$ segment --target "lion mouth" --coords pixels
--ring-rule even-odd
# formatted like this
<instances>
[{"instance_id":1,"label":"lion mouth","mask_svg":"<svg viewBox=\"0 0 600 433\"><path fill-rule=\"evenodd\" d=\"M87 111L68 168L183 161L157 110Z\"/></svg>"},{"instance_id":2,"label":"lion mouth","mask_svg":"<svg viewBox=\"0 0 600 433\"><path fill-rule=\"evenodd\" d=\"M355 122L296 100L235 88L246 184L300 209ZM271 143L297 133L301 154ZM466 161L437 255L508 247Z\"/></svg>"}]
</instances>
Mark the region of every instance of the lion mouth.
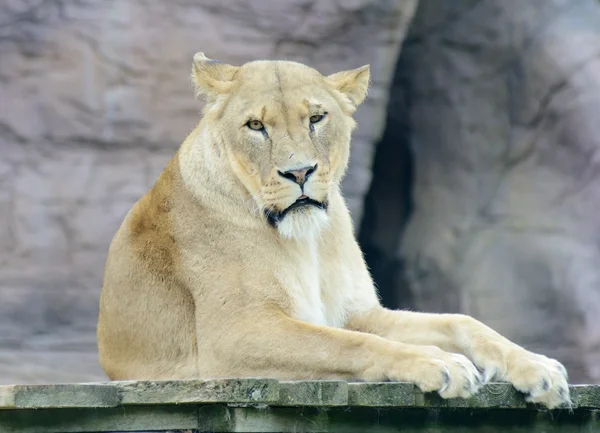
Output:
<instances>
[{"instance_id":1,"label":"lion mouth","mask_svg":"<svg viewBox=\"0 0 600 433\"><path fill-rule=\"evenodd\" d=\"M320 202L316 200L312 199L305 195L301 195L297 200L284 210L280 211L265 210L265 215L269 224L275 228L279 222L284 219L286 215L292 211L302 208L313 207L324 210L327 210L328 204L327 202Z\"/></svg>"}]
</instances>

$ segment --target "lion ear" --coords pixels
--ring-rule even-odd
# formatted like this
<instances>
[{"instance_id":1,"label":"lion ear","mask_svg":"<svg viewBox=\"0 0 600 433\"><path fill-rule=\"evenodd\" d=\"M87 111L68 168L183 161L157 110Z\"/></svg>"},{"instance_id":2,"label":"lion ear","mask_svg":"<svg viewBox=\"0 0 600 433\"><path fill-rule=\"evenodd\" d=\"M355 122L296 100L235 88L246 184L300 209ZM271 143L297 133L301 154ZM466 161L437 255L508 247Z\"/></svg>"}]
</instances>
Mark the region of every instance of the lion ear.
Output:
<instances>
[{"instance_id":1,"label":"lion ear","mask_svg":"<svg viewBox=\"0 0 600 433\"><path fill-rule=\"evenodd\" d=\"M369 85L370 71L370 65L365 65L356 69L338 72L328 76L327 79L334 88L347 96L351 103L356 107L362 103L366 97Z\"/></svg>"},{"instance_id":2,"label":"lion ear","mask_svg":"<svg viewBox=\"0 0 600 433\"><path fill-rule=\"evenodd\" d=\"M196 95L203 95L209 98L228 91L232 86L234 77L239 68L219 61L207 58L202 52L197 52L193 58L192 77L196 90Z\"/></svg>"}]
</instances>

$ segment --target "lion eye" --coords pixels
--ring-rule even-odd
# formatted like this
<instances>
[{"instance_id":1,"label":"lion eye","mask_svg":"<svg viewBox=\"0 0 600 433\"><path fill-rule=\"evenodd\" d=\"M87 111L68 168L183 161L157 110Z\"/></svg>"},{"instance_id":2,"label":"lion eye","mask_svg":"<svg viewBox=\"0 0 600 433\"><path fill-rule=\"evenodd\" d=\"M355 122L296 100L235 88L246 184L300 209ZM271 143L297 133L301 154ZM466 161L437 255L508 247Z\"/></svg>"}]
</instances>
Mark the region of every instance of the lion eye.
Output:
<instances>
[{"instance_id":1,"label":"lion eye","mask_svg":"<svg viewBox=\"0 0 600 433\"><path fill-rule=\"evenodd\" d=\"M257 120L249 120L246 125L251 129L257 131L261 131L265 129L263 123Z\"/></svg>"},{"instance_id":2,"label":"lion eye","mask_svg":"<svg viewBox=\"0 0 600 433\"><path fill-rule=\"evenodd\" d=\"M320 122L324 117L324 115L311 115L309 119L312 124Z\"/></svg>"}]
</instances>

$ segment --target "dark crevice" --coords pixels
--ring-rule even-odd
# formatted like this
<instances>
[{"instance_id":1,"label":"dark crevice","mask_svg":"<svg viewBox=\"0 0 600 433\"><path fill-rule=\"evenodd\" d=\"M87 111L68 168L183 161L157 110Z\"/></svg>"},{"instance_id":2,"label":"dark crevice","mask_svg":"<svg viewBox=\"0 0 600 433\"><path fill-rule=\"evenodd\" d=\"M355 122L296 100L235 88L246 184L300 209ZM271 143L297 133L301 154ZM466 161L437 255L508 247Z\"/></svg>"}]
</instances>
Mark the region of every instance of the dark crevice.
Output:
<instances>
[{"instance_id":1,"label":"dark crevice","mask_svg":"<svg viewBox=\"0 0 600 433\"><path fill-rule=\"evenodd\" d=\"M387 109L386 124L381 140L377 143L374 161L372 182L366 196L363 217L359 230L358 240L380 295L383 305L389 308L413 308L413 298L404 274L404 267L400 254L401 239L412 210L413 158L410 148L410 137L407 94L401 58L396 67L390 91L390 96Z\"/></svg>"}]
</instances>

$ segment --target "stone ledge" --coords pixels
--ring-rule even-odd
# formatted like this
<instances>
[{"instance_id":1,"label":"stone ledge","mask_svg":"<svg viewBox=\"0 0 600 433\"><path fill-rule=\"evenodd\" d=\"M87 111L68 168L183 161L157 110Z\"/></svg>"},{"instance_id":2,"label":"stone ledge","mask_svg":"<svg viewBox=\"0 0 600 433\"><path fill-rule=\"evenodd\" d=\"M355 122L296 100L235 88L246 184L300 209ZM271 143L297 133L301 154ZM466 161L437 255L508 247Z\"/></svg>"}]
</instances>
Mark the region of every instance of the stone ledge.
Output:
<instances>
[{"instance_id":1,"label":"stone ledge","mask_svg":"<svg viewBox=\"0 0 600 433\"><path fill-rule=\"evenodd\" d=\"M536 406L525 402L522 394L506 383L494 383L486 385L478 394L468 399L443 399L435 393L423 393L410 383L370 382L366 383L338 381L281 381L257 378L253 379L229 379L162 381L120 381L96 383L41 385L20 385L0 386L0 409L85 408L118 407L133 405L206 404L218 403L240 405L297 406L319 406L332 407L336 406L422 408L438 407L457 408L510 408L515 409L536 408ZM570 387L573 401L572 409L581 408L600 409L600 385L575 385Z\"/></svg>"},{"instance_id":2,"label":"stone ledge","mask_svg":"<svg viewBox=\"0 0 600 433\"><path fill-rule=\"evenodd\" d=\"M396 431L417 432L510 431L514 433L578 431L600 431L600 386L582 385L570 387L573 399L573 408L551 411L525 402L523 396L507 383L491 383L470 399L443 399L434 393L423 394L414 385L405 383L349 383L342 381L279 381L271 379L219 379L215 380L152 381L132 381L74 384L0 386L0 432L39 433L153 431L183 430L223 432L297 432L301 431L344 432L364 431L383 432Z\"/></svg>"}]
</instances>

